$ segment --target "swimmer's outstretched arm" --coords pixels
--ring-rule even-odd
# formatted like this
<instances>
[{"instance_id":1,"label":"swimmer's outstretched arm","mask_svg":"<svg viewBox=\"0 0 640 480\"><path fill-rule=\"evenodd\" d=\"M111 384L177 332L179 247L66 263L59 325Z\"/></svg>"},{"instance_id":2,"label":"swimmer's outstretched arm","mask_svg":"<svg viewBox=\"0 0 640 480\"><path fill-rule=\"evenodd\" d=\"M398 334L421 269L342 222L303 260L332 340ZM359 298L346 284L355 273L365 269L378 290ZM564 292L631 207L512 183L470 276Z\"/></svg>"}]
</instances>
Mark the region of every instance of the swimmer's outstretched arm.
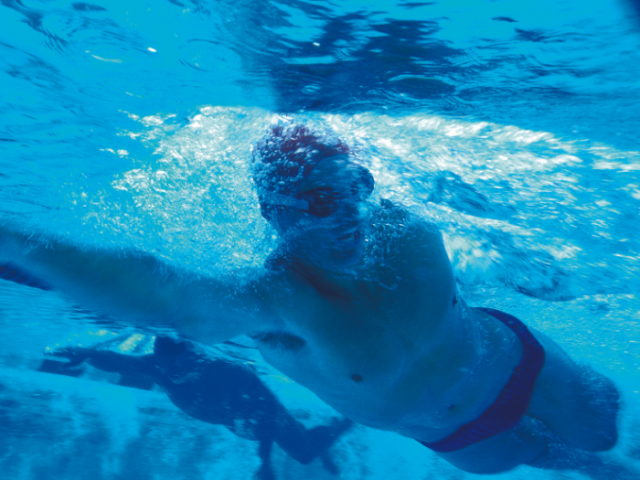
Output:
<instances>
[{"instance_id":1,"label":"swimmer's outstretched arm","mask_svg":"<svg viewBox=\"0 0 640 480\"><path fill-rule=\"evenodd\" d=\"M68 295L80 304L123 319L130 324L141 327L167 327L200 341L216 343L253 330L265 320L269 310L262 294L262 282L258 280L244 284L225 279L205 277L171 266L146 253L133 251L81 247L58 238L29 236L5 225L0 225L0 264L9 262L40 278L54 289Z\"/></svg>"}]
</instances>

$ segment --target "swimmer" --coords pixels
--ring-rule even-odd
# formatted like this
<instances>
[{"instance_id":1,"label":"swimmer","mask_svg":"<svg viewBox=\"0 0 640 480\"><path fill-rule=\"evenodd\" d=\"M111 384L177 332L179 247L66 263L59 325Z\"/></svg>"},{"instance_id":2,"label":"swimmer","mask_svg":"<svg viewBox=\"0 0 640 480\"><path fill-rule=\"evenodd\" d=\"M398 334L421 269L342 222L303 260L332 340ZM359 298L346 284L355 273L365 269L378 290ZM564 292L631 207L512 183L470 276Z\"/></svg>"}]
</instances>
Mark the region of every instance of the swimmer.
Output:
<instances>
[{"instance_id":1,"label":"swimmer","mask_svg":"<svg viewBox=\"0 0 640 480\"><path fill-rule=\"evenodd\" d=\"M26 235L7 226L0 227L0 263L7 261L82 304L126 320L131 326L170 328L197 342L215 344L245 333L253 338L266 361L310 390L343 415L368 427L395 432L416 440L459 469L474 473L500 473L524 464L541 468L582 470L595 478L602 462L594 452L610 450L617 443L618 390L609 379L573 361L554 341L504 312L470 307L457 293L453 271L438 228L387 200L375 204L369 197L375 185L370 171L356 163L351 149L340 140L297 124L273 125L253 150L253 175L262 214L279 235L279 246L250 281L241 283L234 277L222 278L204 277L166 264L146 253L84 247L62 239Z\"/></svg>"},{"instance_id":2,"label":"swimmer","mask_svg":"<svg viewBox=\"0 0 640 480\"><path fill-rule=\"evenodd\" d=\"M251 370L226 360L209 356L201 347L187 340L178 340L165 335L155 338L153 353L135 356L95 348L69 347L52 350L51 355L68 359L66 371L58 369L62 374L69 375L69 371L85 362L98 369L123 375L139 384L147 379L158 385L166 392L173 404L192 417L205 422L224 426L233 433L243 438L259 442L259 454L262 462L257 477L262 480L275 480L270 458L273 442L277 444L291 457L302 464L307 464L320 457L325 467L332 473L337 473L337 468L326 451L352 423L349 419L337 420L331 425L307 429L295 419Z\"/></svg>"}]
</instances>

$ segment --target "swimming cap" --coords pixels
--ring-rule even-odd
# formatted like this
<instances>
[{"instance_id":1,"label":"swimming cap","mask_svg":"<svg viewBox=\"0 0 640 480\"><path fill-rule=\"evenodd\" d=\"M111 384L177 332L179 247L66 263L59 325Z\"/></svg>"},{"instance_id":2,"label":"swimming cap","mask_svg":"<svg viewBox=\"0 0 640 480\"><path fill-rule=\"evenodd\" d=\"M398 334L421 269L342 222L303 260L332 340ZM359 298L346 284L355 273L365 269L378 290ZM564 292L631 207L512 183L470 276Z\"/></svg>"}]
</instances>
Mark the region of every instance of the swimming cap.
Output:
<instances>
[{"instance_id":1,"label":"swimming cap","mask_svg":"<svg viewBox=\"0 0 640 480\"><path fill-rule=\"evenodd\" d=\"M270 128L264 138L255 147L253 151L253 178L258 190L258 194L274 193L282 195L295 196L298 192L299 186L321 160L332 156L350 154L350 149L338 139L327 136L323 136L304 125L297 124L287 125L278 124ZM261 203L265 200L261 198Z\"/></svg>"},{"instance_id":2,"label":"swimming cap","mask_svg":"<svg viewBox=\"0 0 640 480\"><path fill-rule=\"evenodd\" d=\"M349 148L337 138L326 135L322 136L303 125L278 125L271 127L264 139L257 144L253 152L254 168L254 180L257 187L262 216L270 222L284 228L290 225L286 219L283 223L277 214L289 207L304 211L321 219L338 211L338 203L341 198L355 197L361 200L367 198L373 190L375 182L368 169L352 161ZM312 188L303 187L304 181L321 162L328 159L346 162L343 167L345 174L348 170L352 176L348 192L335 190L332 186L328 185Z\"/></svg>"}]
</instances>

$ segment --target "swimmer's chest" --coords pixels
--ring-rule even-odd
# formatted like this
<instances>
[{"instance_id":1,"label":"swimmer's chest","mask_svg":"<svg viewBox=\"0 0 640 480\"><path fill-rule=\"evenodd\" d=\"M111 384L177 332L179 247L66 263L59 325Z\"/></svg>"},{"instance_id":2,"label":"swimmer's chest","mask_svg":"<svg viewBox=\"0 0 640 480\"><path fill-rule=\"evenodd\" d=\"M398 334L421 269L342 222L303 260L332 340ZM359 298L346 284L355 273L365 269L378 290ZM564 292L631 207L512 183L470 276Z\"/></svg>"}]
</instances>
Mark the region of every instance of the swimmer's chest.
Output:
<instances>
[{"instance_id":1,"label":"swimmer's chest","mask_svg":"<svg viewBox=\"0 0 640 480\"><path fill-rule=\"evenodd\" d=\"M295 289L297 294L287 299L280 311L279 321L267 329L251 334L265 359L295 380L303 384L328 382L337 385L345 381L348 385L384 387L395 382L403 372L409 357L418 358L424 356L428 349L428 342L421 341L419 337L432 335L419 311L404 312L396 305L386 305L364 298L343 298L333 296L306 283ZM420 335L416 335L417 330L421 330Z\"/></svg>"},{"instance_id":2,"label":"swimmer's chest","mask_svg":"<svg viewBox=\"0 0 640 480\"><path fill-rule=\"evenodd\" d=\"M347 314L343 311L333 312L325 306L318 309L322 316L311 316L303 324L284 325L282 330L265 332L254 337L265 360L293 380L310 389L324 401L342 414L358 422L375 428L392 429L397 419L411 413L417 404L421 409L433 410L434 397L424 403L426 393L439 375L431 367L423 371L419 365L425 365L418 359L430 356L427 348L422 348L399 335L379 318L374 319L353 309Z\"/></svg>"}]
</instances>

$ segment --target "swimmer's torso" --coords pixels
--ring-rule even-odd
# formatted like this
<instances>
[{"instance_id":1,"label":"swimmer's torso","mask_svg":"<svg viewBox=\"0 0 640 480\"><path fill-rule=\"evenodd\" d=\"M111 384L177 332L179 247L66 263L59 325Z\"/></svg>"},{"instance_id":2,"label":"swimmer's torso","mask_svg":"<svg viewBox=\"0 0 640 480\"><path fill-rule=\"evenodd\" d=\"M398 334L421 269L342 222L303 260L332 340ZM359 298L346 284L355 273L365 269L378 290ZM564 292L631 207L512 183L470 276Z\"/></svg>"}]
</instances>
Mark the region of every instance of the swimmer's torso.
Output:
<instances>
[{"instance_id":1,"label":"swimmer's torso","mask_svg":"<svg viewBox=\"0 0 640 480\"><path fill-rule=\"evenodd\" d=\"M474 419L494 400L519 360L519 353L510 334L504 331L500 323L467 308L462 301L456 302L453 274L438 231L430 228L409 229L386 244L392 252L366 268L366 272L351 279L312 280L294 269L278 273L271 286L281 292L275 295L273 310L276 314L268 327L252 334L266 360L296 381L306 386L346 417L370 427L390 430L425 441L433 441L449 434L458 426Z\"/></svg>"}]
</instances>

